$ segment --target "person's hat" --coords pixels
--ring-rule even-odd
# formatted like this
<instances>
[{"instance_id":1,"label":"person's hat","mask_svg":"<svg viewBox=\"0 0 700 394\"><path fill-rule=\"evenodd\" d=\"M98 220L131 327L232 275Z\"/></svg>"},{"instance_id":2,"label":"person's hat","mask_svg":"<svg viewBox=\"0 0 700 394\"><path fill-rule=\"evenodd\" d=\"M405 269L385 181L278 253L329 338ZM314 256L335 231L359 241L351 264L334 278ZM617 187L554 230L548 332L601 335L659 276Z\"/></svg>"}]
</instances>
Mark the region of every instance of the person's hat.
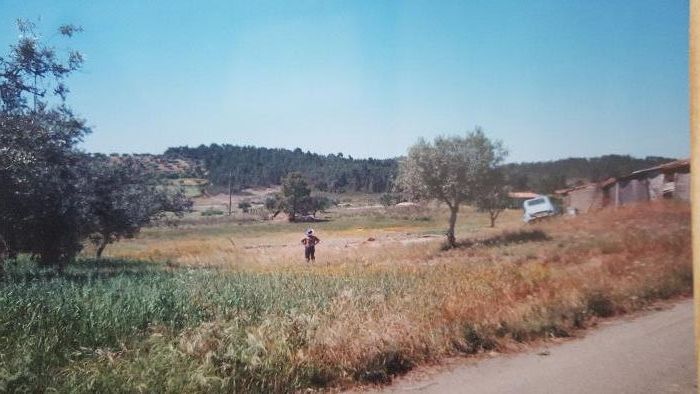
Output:
<instances>
[{"instance_id":1,"label":"person's hat","mask_svg":"<svg viewBox=\"0 0 700 394\"><path fill-rule=\"evenodd\" d=\"M312 235L314 232L314 230L310 228L306 230L306 235Z\"/></svg>"}]
</instances>

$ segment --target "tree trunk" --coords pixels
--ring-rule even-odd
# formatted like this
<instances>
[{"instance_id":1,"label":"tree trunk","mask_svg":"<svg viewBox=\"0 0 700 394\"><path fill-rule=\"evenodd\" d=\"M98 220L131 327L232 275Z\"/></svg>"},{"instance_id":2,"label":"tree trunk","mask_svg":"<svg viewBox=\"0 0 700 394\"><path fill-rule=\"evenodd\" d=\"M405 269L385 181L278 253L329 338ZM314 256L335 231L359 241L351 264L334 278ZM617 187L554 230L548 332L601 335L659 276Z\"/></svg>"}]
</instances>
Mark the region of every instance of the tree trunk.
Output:
<instances>
[{"instance_id":1,"label":"tree trunk","mask_svg":"<svg viewBox=\"0 0 700 394\"><path fill-rule=\"evenodd\" d=\"M457 218L458 211L460 206L456 204L450 207L449 228L447 232L447 242L450 247L456 247L456 239L454 230Z\"/></svg>"},{"instance_id":2,"label":"tree trunk","mask_svg":"<svg viewBox=\"0 0 700 394\"><path fill-rule=\"evenodd\" d=\"M9 248L1 235L0 238L0 262L4 261L8 256L9 254Z\"/></svg>"},{"instance_id":3,"label":"tree trunk","mask_svg":"<svg viewBox=\"0 0 700 394\"><path fill-rule=\"evenodd\" d=\"M0 278L1 280L4 276L4 269L5 261L8 256L8 249L7 245L2 237L0 235Z\"/></svg>"},{"instance_id":4,"label":"tree trunk","mask_svg":"<svg viewBox=\"0 0 700 394\"><path fill-rule=\"evenodd\" d=\"M493 228L495 227L495 223L501 212L501 210L495 210L489 212L491 224L490 227Z\"/></svg>"},{"instance_id":5,"label":"tree trunk","mask_svg":"<svg viewBox=\"0 0 700 394\"><path fill-rule=\"evenodd\" d=\"M99 259L100 259L104 250L108 244L108 237L104 237L100 243L96 251L96 258Z\"/></svg>"}]
</instances>

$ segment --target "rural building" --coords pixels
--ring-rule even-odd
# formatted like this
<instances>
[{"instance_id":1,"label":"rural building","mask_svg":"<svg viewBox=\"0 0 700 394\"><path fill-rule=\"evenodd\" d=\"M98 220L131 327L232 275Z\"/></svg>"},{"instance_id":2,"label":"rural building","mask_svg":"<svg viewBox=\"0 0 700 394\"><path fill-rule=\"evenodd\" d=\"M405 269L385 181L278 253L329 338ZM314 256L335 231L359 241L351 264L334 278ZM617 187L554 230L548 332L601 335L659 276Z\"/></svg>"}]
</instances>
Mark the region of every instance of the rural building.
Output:
<instances>
[{"instance_id":1,"label":"rural building","mask_svg":"<svg viewBox=\"0 0 700 394\"><path fill-rule=\"evenodd\" d=\"M608 194L611 204L615 206L623 206L632 203L656 200L663 198L671 198L686 201L690 200L690 166L689 159L684 159L641 170L636 171L626 176L618 178L603 187L604 193Z\"/></svg>"},{"instance_id":2,"label":"rural building","mask_svg":"<svg viewBox=\"0 0 700 394\"><path fill-rule=\"evenodd\" d=\"M633 175L643 176L649 181L649 189L650 199L653 200L660 198L671 198L686 201L690 201L690 159L685 159L663 164L647 169L634 172Z\"/></svg>"},{"instance_id":3,"label":"rural building","mask_svg":"<svg viewBox=\"0 0 700 394\"><path fill-rule=\"evenodd\" d=\"M574 211L571 213L585 213L599 209L600 209L606 204L606 200L603 189L599 183L590 183L566 189L555 191L555 194L563 200L563 204L567 211Z\"/></svg>"},{"instance_id":4,"label":"rural building","mask_svg":"<svg viewBox=\"0 0 700 394\"><path fill-rule=\"evenodd\" d=\"M622 206L634 203L651 201L663 198L671 198L689 202L690 196L690 166L689 159L684 159L637 171L622 177L614 178L598 183L592 183L556 191L556 194L562 197L566 208L573 213L583 213L609 206Z\"/></svg>"}]
</instances>

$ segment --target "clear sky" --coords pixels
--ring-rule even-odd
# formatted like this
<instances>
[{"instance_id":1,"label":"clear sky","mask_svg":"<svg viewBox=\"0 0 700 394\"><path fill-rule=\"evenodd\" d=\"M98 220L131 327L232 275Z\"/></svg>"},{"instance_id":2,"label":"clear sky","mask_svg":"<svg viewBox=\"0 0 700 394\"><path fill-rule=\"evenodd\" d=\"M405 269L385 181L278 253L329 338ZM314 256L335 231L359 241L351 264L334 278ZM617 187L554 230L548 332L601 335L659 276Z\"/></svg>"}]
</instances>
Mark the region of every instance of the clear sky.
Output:
<instances>
[{"instance_id":1,"label":"clear sky","mask_svg":"<svg viewBox=\"0 0 700 394\"><path fill-rule=\"evenodd\" d=\"M303 149L321 153L341 152L358 157L390 157L401 155L421 136L462 133L479 124L489 136L503 140L510 152L510 161L546 160L572 156L592 156L611 153L681 157L689 155L687 36L688 5L686 0L627 1L554 0L414 1L347 0L343 1L175 1L110 1L0 0L0 47L5 48L17 38L14 18L41 18L40 26L46 33L67 22L81 25L86 30L70 44L86 54L85 68L70 79L70 105L95 128L83 145L85 151L158 153L171 146L222 143Z\"/></svg>"}]
</instances>

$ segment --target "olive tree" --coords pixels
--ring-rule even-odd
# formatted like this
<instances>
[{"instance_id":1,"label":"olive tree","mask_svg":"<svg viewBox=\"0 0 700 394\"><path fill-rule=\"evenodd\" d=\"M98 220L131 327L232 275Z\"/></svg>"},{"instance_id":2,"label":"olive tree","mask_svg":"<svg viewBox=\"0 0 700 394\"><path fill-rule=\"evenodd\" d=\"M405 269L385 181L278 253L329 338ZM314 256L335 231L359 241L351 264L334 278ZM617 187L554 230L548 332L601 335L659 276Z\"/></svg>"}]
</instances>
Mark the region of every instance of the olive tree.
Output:
<instances>
[{"instance_id":1,"label":"olive tree","mask_svg":"<svg viewBox=\"0 0 700 394\"><path fill-rule=\"evenodd\" d=\"M25 253L37 258L42 265L55 266L60 270L78 254L88 238L98 243L98 255L109 242L132 236L143 226L169 212L179 213L188 208L190 203L183 194L170 193L149 176L131 166L110 166L82 152L77 146L90 131L85 120L75 115L66 103L68 91L65 80L81 66L83 58L79 52L58 50L46 44L32 21L18 20L19 42L10 46L7 54L0 57L0 269L3 256L12 257ZM83 29L65 24L58 29L59 37L69 38Z\"/></svg>"},{"instance_id":2,"label":"olive tree","mask_svg":"<svg viewBox=\"0 0 700 394\"><path fill-rule=\"evenodd\" d=\"M138 234L141 228L166 217L168 213L180 217L191 209L192 202L182 190L171 190L162 184L160 179L140 162L131 158L113 162L108 159L93 158L89 166L90 204L91 232L89 238L96 247L96 257L100 258L106 246L123 238L132 238Z\"/></svg>"},{"instance_id":3,"label":"olive tree","mask_svg":"<svg viewBox=\"0 0 700 394\"><path fill-rule=\"evenodd\" d=\"M90 130L85 121L74 115L65 102L68 91L64 81L70 74L79 69L82 63L82 54L70 50L65 53L45 44L34 23L19 19L18 24L20 35L17 43L10 46L7 55L0 55L0 185L0 236L8 255L13 256L20 252L26 252L39 257L41 263L61 267L81 249L81 241L89 231L89 206L84 162L85 156L76 146ZM58 30L60 37L70 37L82 29L71 25L63 25Z\"/></svg>"},{"instance_id":4,"label":"olive tree","mask_svg":"<svg viewBox=\"0 0 700 394\"><path fill-rule=\"evenodd\" d=\"M506 184L501 170L494 170L488 180L478 194L475 203L477 208L480 212L484 212L489 215L490 227L495 227L496 221L500 215L511 203L509 196L510 188Z\"/></svg>"},{"instance_id":5,"label":"olive tree","mask_svg":"<svg viewBox=\"0 0 700 394\"><path fill-rule=\"evenodd\" d=\"M421 139L409 149L407 156L401 160L397 182L398 187L415 199L436 199L446 204L450 211L447 240L449 246L453 248L456 244L454 231L460 205L467 203L475 203L480 192L489 181L489 177L507 154L500 141L491 141L479 127L463 136L436 137L432 143Z\"/></svg>"}]
</instances>

